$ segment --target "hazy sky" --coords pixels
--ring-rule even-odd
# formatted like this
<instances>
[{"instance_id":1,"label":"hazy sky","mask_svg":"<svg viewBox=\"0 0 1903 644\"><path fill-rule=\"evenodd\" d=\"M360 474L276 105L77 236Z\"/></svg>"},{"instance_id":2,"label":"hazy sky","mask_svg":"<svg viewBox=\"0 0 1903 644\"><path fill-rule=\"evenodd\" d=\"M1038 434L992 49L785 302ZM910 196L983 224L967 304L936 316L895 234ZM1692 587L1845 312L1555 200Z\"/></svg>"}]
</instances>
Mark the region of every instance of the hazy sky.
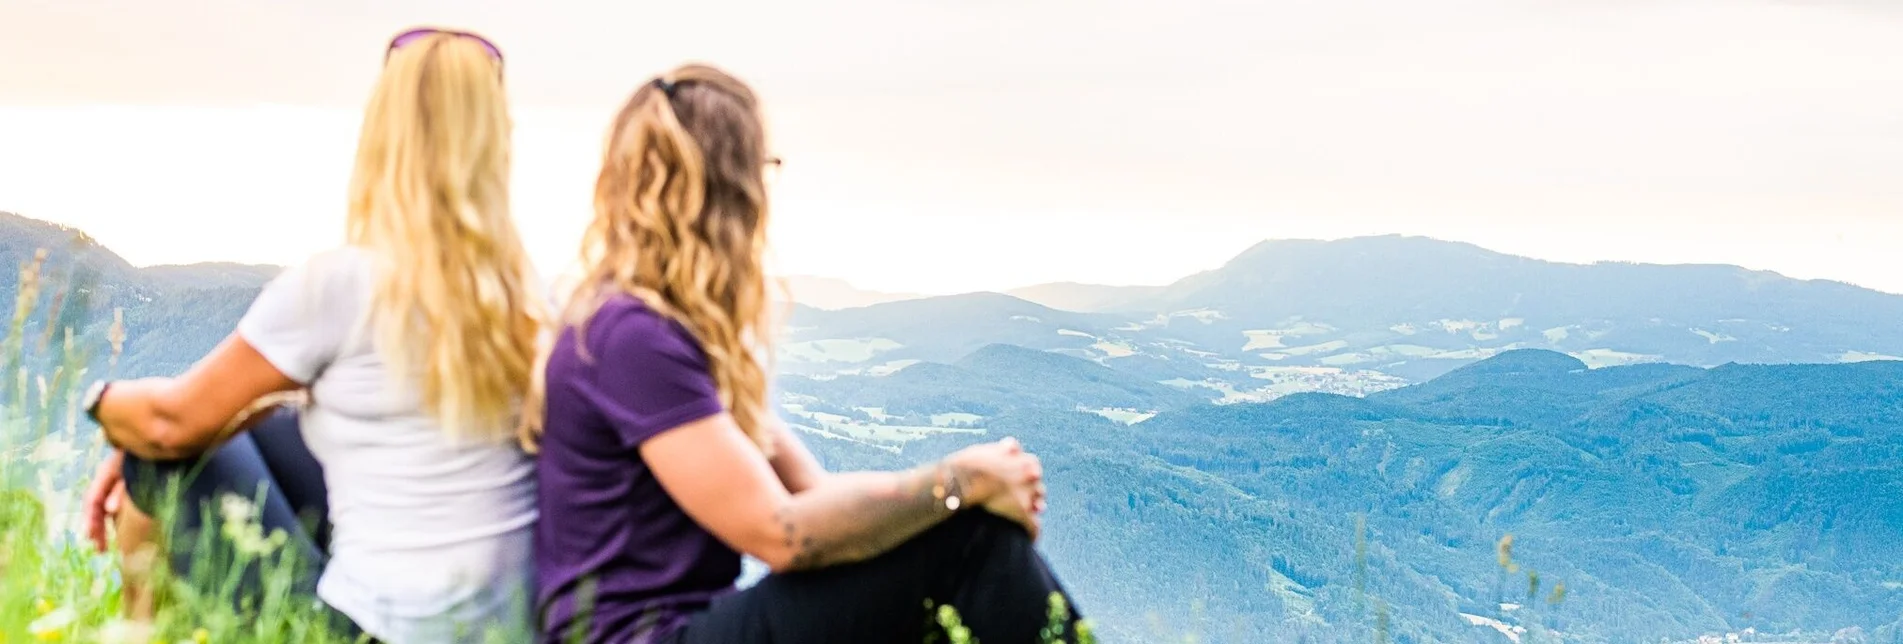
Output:
<instances>
[{"instance_id":1,"label":"hazy sky","mask_svg":"<svg viewBox=\"0 0 1903 644\"><path fill-rule=\"evenodd\" d=\"M1547 259L1728 263L1903 292L1903 7L1877 1L1639 0L952 0L660 2L334 0L0 0L0 209L81 226L137 264L219 260L283 263L338 241L355 124L389 35L419 21L482 30L503 47L518 121L515 211L539 260L552 267L569 255L583 220L606 121L629 90L661 69L691 58L722 65L754 82L766 98L785 172L775 194L778 261L785 272L843 277L869 288L932 292L996 289L1052 280L1158 284L1212 266L1263 238L1419 233Z\"/></svg>"}]
</instances>

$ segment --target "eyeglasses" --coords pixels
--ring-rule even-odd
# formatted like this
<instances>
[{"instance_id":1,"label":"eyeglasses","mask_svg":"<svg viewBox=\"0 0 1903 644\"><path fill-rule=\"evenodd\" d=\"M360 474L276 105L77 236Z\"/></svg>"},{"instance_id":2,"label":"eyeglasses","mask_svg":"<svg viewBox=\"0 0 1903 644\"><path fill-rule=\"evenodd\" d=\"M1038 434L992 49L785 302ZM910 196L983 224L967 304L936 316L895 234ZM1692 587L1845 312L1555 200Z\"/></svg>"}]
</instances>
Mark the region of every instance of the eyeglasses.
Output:
<instances>
[{"instance_id":1,"label":"eyeglasses","mask_svg":"<svg viewBox=\"0 0 1903 644\"><path fill-rule=\"evenodd\" d=\"M497 62L499 67L503 61L503 56L498 47L485 38L476 34L467 32L432 28L416 28L404 32L394 37L386 50L386 61L396 50L435 34L444 34L474 40L484 48Z\"/></svg>"},{"instance_id":2,"label":"eyeglasses","mask_svg":"<svg viewBox=\"0 0 1903 644\"><path fill-rule=\"evenodd\" d=\"M784 164L782 158L775 156L771 156L766 159L763 164L763 171L764 179L769 183L776 183Z\"/></svg>"}]
</instances>

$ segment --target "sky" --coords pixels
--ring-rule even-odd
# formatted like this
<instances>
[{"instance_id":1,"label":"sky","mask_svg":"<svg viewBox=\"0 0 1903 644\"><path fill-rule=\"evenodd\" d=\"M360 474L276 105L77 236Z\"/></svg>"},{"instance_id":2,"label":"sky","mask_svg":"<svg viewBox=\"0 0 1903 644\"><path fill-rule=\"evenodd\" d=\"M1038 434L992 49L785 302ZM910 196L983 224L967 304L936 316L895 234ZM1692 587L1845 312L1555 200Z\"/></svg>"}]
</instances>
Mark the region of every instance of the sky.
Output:
<instances>
[{"instance_id":1,"label":"sky","mask_svg":"<svg viewBox=\"0 0 1903 644\"><path fill-rule=\"evenodd\" d=\"M721 65L753 83L765 99L775 151L786 163L773 195L775 263L783 273L841 277L868 289L929 293L998 290L1048 281L1154 285L1214 267L1262 239L1408 234L1471 242L1500 251L1554 260L1733 264L1903 293L1903 5L1872 0L830 0L664 3L461 0L0 0L0 209L80 227L137 265L220 260L286 264L341 240L344 194L358 119L389 35L419 22L481 31L503 47L516 121L514 211L537 263L557 271L574 252L608 120L634 86L689 59Z\"/></svg>"}]
</instances>

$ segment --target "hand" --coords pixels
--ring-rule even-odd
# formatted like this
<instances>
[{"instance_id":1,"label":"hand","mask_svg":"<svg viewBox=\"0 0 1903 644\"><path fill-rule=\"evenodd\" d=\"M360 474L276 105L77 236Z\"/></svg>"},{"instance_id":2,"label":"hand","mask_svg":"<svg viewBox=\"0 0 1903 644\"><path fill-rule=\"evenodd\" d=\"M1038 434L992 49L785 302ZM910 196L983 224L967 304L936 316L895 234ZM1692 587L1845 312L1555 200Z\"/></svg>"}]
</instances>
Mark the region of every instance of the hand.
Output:
<instances>
[{"instance_id":1,"label":"hand","mask_svg":"<svg viewBox=\"0 0 1903 644\"><path fill-rule=\"evenodd\" d=\"M1039 517L1045 506L1045 488L1042 478L1041 462L1036 456L1024 451L1016 439L1007 438L1000 441L968 447L950 457L954 476L961 477L966 501L1004 518L1020 523L1035 539L1040 531Z\"/></svg>"},{"instance_id":2,"label":"hand","mask_svg":"<svg viewBox=\"0 0 1903 644\"><path fill-rule=\"evenodd\" d=\"M106 552L109 545L106 525L117 515L124 495L122 470L123 464L123 452L113 450L99 465L85 496L83 511L86 536L100 553Z\"/></svg>"}]
</instances>

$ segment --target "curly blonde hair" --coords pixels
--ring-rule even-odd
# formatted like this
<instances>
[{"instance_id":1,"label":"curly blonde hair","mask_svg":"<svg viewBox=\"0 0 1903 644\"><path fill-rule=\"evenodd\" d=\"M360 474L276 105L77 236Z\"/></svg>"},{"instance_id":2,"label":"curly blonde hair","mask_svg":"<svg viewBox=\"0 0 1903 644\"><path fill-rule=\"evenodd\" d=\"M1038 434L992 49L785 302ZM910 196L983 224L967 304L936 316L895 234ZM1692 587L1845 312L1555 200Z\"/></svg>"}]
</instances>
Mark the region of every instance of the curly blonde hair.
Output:
<instances>
[{"instance_id":1,"label":"curly blonde hair","mask_svg":"<svg viewBox=\"0 0 1903 644\"><path fill-rule=\"evenodd\" d=\"M763 120L755 94L743 82L713 67L690 63L638 88L621 110L610 133L595 192L595 216L585 234L580 255L582 275L568 300L562 321L584 339L586 323L606 300L622 293L640 298L652 309L680 323L703 348L720 397L739 427L768 454L773 448L768 397L768 374L771 369L773 313L765 268L768 204L765 187L767 155ZM539 369L522 433L525 447L533 449L541 428L542 375ZM588 349L579 341L576 348L586 357Z\"/></svg>"}]
</instances>

